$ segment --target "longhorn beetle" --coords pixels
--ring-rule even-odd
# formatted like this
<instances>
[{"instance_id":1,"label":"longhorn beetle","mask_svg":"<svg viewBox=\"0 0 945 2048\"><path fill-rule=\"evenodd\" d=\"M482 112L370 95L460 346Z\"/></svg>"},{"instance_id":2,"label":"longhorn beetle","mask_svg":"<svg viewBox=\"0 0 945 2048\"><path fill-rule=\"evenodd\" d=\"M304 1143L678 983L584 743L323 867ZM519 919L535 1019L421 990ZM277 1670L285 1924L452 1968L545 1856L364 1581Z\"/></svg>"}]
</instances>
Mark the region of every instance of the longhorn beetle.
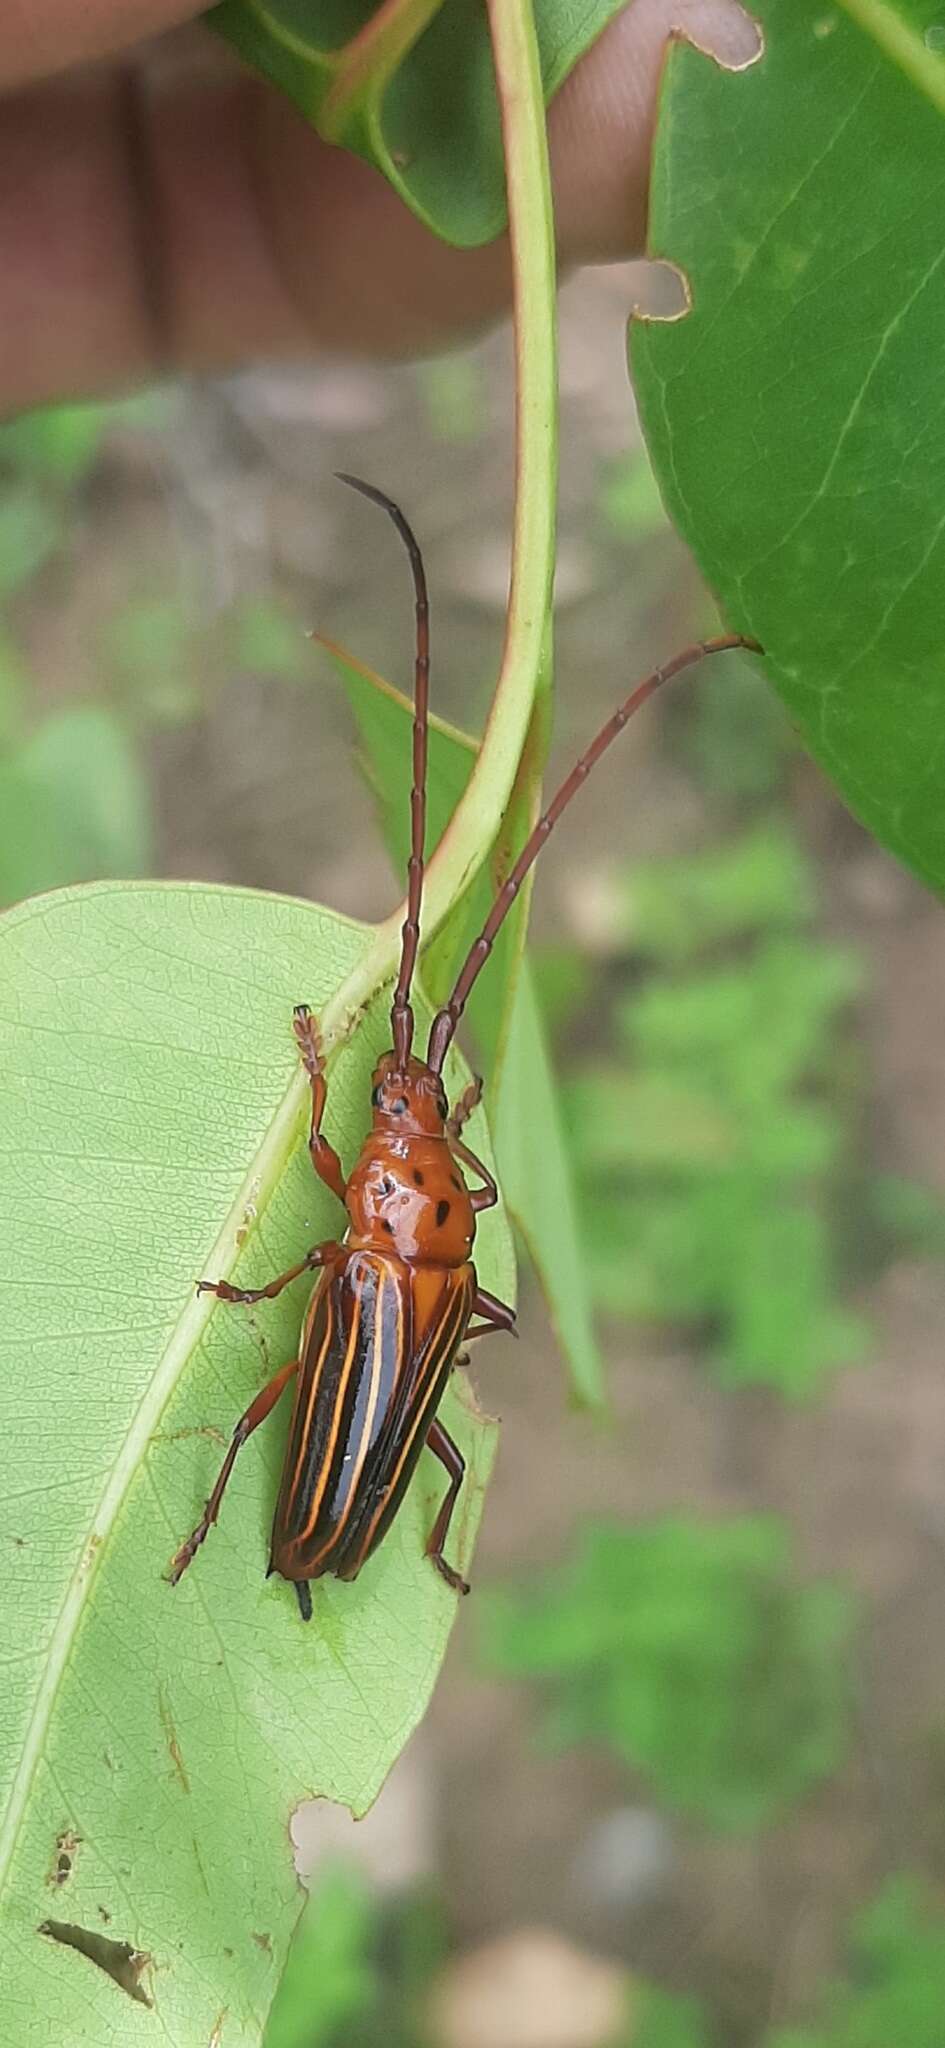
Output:
<instances>
[{"instance_id":1,"label":"longhorn beetle","mask_svg":"<svg viewBox=\"0 0 945 2048\"><path fill-rule=\"evenodd\" d=\"M426 1542L426 1555L449 1585L462 1594L469 1588L443 1551L465 1469L461 1453L436 1416L460 1347L491 1331L513 1331L514 1311L479 1285L471 1256L478 1214L498 1203L498 1188L490 1172L462 1140L462 1128L481 1097L481 1082L473 1082L450 1112L441 1076L445 1058L470 993L504 920L549 833L593 766L638 708L668 679L717 651L739 648L761 651L756 642L735 633L696 643L642 680L602 728L533 829L497 894L445 1005L433 1019L425 1060L414 1055L411 982L419 948L424 855L429 663L429 605L420 548L402 511L382 490L346 474L339 479L383 508L407 549L413 576L416 618L411 845L401 959L391 1010L391 1045L373 1074L372 1124L350 1176L322 1132L327 1086L317 1023L304 1003L295 1009L292 1028L311 1088L310 1158L316 1173L348 1211L344 1237L314 1246L298 1263L263 1287L243 1290L221 1280L197 1285L227 1302L251 1303L275 1297L303 1272L319 1272L303 1323L298 1352L260 1392L237 1424L204 1515L173 1560L169 1577L176 1584L215 1523L236 1455L297 1374L295 1401L274 1519L269 1569L294 1583L303 1620L312 1615L310 1581L327 1573L352 1581L383 1538L397 1513L424 1445L441 1461L450 1482ZM479 1184L468 1186L463 1167Z\"/></svg>"}]
</instances>

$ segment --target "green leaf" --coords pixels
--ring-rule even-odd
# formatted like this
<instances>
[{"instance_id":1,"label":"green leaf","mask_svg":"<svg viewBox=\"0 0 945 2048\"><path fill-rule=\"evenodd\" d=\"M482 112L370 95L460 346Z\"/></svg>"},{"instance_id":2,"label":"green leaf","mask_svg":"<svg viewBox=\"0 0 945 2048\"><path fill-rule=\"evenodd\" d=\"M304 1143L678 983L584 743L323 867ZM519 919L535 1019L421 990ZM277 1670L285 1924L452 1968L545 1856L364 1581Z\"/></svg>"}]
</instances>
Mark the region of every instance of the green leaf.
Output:
<instances>
[{"instance_id":1,"label":"green leaf","mask_svg":"<svg viewBox=\"0 0 945 2048\"><path fill-rule=\"evenodd\" d=\"M493 1596L485 1608L485 1643L490 1665L515 1678L543 1679L552 1703L544 1726L554 1746L600 1741L648 1780L660 1797L722 1829L754 1828L774 1819L842 1761L846 1743L846 1683L843 1660L855 1613L849 1597L827 1581L796 1587L789 1571L789 1531L772 1517L709 1521L667 1516L635 1528L603 1523L587 1525L571 1562L520 1591Z\"/></svg>"},{"instance_id":2,"label":"green leaf","mask_svg":"<svg viewBox=\"0 0 945 2048\"><path fill-rule=\"evenodd\" d=\"M119 721L103 707L84 706L54 714L0 762L0 903L9 903L57 885L115 875L136 876L147 866L150 846L148 791L138 759Z\"/></svg>"},{"instance_id":3,"label":"green leaf","mask_svg":"<svg viewBox=\"0 0 945 2048\"><path fill-rule=\"evenodd\" d=\"M494 957L469 1006L473 1028L490 1053L500 1033L505 1039L505 1055L491 1117L504 1199L537 1273L561 1347L569 1363L576 1398L593 1407L602 1400L603 1368L593 1329L570 1164L547 1044L527 962L516 978L506 1030L502 1033L503 959ZM409 700L330 642L321 641L344 685L359 727L365 772L377 800L382 831L396 868L403 873L409 849L409 803L412 705ZM428 771L428 841L434 842L445 827L468 782L476 750L474 739L434 717L430 723ZM470 937L481 927L493 893L486 866L434 946L436 998L444 997ZM425 986L431 985L427 954L424 960Z\"/></svg>"},{"instance_id":4,"label":"green leaf","mask_svg":"<svg viewBox=\"0 0 945 2048\"><path fill-rule=\"evenodd\" d=\"M582 1241L568 1145L544 1028L527 959L515 991L500 1088L494 1116L494 1132L505 1200L540 1281L556 1337L570 1365L575 1398L589 1407L600 1407L604 1398L604 1369L592 1318L586 1253Z\"/></svg>"},{"instance_id":5,"label":"green leaf","mask_svg":"<svg viewBox=\"0 0 945 2048\"><path fill-rule=\"evenodd\" d=\"M941 627L945 410L934 373L945 323L942 241L945 57L926 32L941 22L941 0L852 0L826 8L820 0L757 0L765 54L738 76L677 41L667 56L651 196L650 249L682 267L690 286L692 310L674 323L632 323L631 356L642 419L667 504L733 625L759 637L771 674L809 746L860 818L909 865L940 890L945 884L945 647Z\"/></svg>"},{"instance_id":6,"label":"green leaf","mask_svg":"<svg viewBox=\"0 0 945 2048\"><path fill-rule=\"evenodd\" d=\"M339 1229L339 1207L313 1177L302 1138L303 1095L290 1030L291 1004L305 998L321 1011L373 946L372 932L306 903L231 889L150 884L69 891L26 904L0 921L0 1065L5 1076L0 1147L0 1260L5 1358L0 1388L5 1465L0 1534L7 1592L0 1621L5 1706L0 1727L0 1978L5 2039L69 2041L71 2048L208 2043L257 2048L299 1902L287 1824L301 1797L329 1796L363 1813L426 1705L457 1605L422 1553L442 1485L441 1470L425 1457L391 1536L355 1583L319 1582L311 1625L302 1627L290 1587L264 1573L286 1416L275 1417L242 1452L218 1527L178 1588L162 1576L203 1505L233 1424L263 1380L296 1351L306 1283L250 1313L195 1296L195 1279L236 1269L253 1285ZM349 1164L368 1121L369 1071L389 1032L384 1000L373 1004L331 1067L327 1132ZM156 2010L135 2002L86 1956L38 1931L50 1918L128 1944L151 1959L140 1981ZM494 1436L455 1391L445 1405L471 1469L452 1543L457 1560L468 1559ZM482 1218L476 1256L485 1284L505 1294L514 1271L508 1230L499 1214ZM49 1886L61 1836L77 1837L67 1882ZM471 1142L489 1152L481 1117Z\"/></svg>"},{"instance_id":7,"label":"green leaf","mask_svg":"<svg viewBox=\"0 0 945 2048\"><path fill-rule=\"evenodd\" d=\"M500 129L485 9L470 8L464 0L403 0L400 8L379 8L367 0L331 0L314 14L309 0L225 0L211 11L209 20L257 70L285 91L319 132L361 155L380 169L414 212L442 238L464 247L491 241L505 225L505 199ZM549 100L586 49L590 47L625 0L543 0L535 15L543 88Z\"/></svg>"}]
</instances>

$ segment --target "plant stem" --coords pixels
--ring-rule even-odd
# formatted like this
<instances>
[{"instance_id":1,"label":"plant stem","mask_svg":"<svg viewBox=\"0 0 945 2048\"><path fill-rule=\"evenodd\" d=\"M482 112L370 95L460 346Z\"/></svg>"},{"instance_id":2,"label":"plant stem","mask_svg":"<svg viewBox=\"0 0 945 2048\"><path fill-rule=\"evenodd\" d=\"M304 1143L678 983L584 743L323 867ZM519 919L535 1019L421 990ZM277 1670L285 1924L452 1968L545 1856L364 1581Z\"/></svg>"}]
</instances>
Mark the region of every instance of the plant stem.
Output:
<instances>
[{"instance_id":1,"label":"plant stem","mask_svg":"<svg viewBox=\"0 0 945 2048\"><path fill-rule=\"evenodd\" d=\"M531 0L487 0L504 144L512 266L516 377L515 409L516 469L511 581L502 661L494 699L471 780L426 870L423 919L425 940L440 926L488 854L507 806L527 734L543 658L547 653L554 563L557 468L557 366L554 235L543 96ZM344 1034L359 1010L391 974L399 953L402 907L376 928L374 939L358 968L339 989L321 1020L326 1045Z\"/></svg>"},{"instance_id":2,"label":"plant stem","mask_svg":"<svg viewBox=\"0 0 945 2048\"><path fill-rule=\"evenodd\" d=\"M346 44L340 56L336 78L323 104L319 118L319 131L329 139L341 140L352 113L371 89L379 95L402 61L439 10L443 0L385 0L363 29Z\"/></svg>"},{"instance_id":3,"label":"plant stem","mask_svg":"<svg viewBox=\"0 0 945 2048\"><path fill-rule=\"evenodd\" d=\"M531 0L488 0L504 139L513 276L516 372L516 483L511 584L502 664L492 707L470 782L426 870L423 921L426 939L442 923L490 851L509 800L528 733L536 692L550 657L557 469L557 367L554 238L543 99ZM324 1008L319 1021L326 1053L349 1033L360 1012L396 970L404 906L377 927L364 955ZM253 1196L262 1211L295 1143L308 1104L308 1082L299 1067L265 1136L265 1163L254 1162ZM238 1256L246 1189L233 1207L212 1255L213 1271L226 1274ZM210 1316L211 1296L190 1304L188 1327L192 1342Z\"/></svg>"}]
</instances>

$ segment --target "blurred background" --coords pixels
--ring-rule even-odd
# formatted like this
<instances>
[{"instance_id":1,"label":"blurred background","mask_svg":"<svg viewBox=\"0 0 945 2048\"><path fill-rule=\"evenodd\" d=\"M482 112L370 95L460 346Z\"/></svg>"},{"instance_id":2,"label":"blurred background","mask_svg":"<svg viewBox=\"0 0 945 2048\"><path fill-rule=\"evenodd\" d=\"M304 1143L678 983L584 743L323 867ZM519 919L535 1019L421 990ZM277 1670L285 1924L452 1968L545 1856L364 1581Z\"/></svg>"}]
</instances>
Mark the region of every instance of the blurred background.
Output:
<instances>
[{"instance_id":1,"label":"blurred background","mask_svg":"<svg viewBox=\"0 0 945 2048\"><path fill-rule=\"evenodd\" d=\"M429 1715L364 1823L319 1806L299 1813L297 1855L311 1894L266 2040L275 2048L937 2048L945 2042L945 1064L945 927L939 906L867 839L796 747L786 718L747 664L706 669L642 716L542 859L533 922L537 982L555 1052L612 1407L605 1421L576 1414L539 1289L524 1277L520 1345L479 1347L474 1378L482 1403L505 1422L474 1573ZM411 600L405 560L383 522L331 480L343 466L400 498L423 539L433 602L434 704L448 719L479 728L501 647L511 495L510 340L504 331L446 360L390 370L338 362L166 389L108 408L60 408L0 428L0 898L103 875L195 877L313 896L355 916L378 918L397 900L342 688L305 630L316 626L406 689L411 681ZM562 294L563 425L555 769L563 770L638 672L715 624L712 604L665 520L634 421L622 337L635 280L618 270L585 274Z\"/></svg>"}]
</instances>

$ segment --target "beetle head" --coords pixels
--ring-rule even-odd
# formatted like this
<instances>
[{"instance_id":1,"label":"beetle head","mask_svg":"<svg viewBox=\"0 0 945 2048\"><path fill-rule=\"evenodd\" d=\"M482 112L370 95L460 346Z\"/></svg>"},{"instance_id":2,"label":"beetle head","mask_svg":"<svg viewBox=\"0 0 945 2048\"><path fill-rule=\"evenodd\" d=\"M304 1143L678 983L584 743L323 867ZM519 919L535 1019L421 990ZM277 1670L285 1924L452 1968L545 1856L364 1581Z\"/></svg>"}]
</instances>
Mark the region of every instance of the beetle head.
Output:
<instances>
[{"instance_id":1,"label":"beetle head","mask_svg":"<svg viewBox=\"0 0 945 2048\"><path fill-rule=\"evenodd\" d=\"M374 1072L371 1101L373 1129L389 1134L441 1136L448 1112L448 1105L442 1081L422 1060L412 1056L404 1063L399 1062L392 1051L383 1055Z\"/></svg>"}]
</instances>

